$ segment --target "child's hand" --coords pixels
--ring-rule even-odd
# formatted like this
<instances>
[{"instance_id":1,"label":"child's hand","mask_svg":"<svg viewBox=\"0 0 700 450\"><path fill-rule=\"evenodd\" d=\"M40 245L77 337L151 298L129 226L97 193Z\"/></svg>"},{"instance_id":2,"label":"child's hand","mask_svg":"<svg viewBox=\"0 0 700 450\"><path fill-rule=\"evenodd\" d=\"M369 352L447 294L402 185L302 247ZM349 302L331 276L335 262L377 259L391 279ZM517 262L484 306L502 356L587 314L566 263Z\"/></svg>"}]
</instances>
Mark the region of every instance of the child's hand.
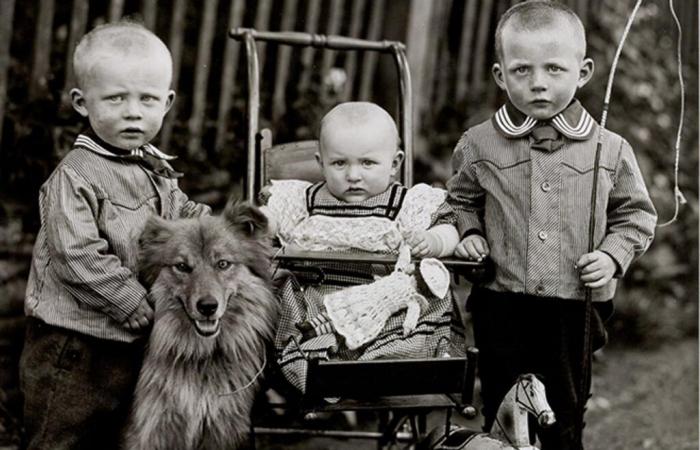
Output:
<instances>
[{"instance_id":1,"label":"child's hand","mask_svg":"<svg viewBox=\"0 0 700 450\"><path fill-rule=\"evenodd\" d=\"M411 249L412 256L423 258L426 257L435 257L439 252L439 243L435 242L434 237L425 231L419 231L413 232L408 236L407 242Z\"/></svg>"},{"instance_id":2,"label":"child's hand","mask_svg":"<svg viewBox=\"0 0 700 450\"><path fill-rule=\"evenodd\" d=\"M126 320L123 324L124 327L133 331L143 330L149 326L153 320L154 312L152 308L146 300L145 298Z\"/></svg>"},{"instance_id":3,"label":"child's hand","mask_svg":"<svg viewBox=\"0 0 700 450\"><path fill-rule=\"evenodd\" d=\"M603 286L609 282L615 274L617 266L613 259L607 253L596 250L596 251L582 255L577 262L575 267L580 271L580 279L586 287L593 288L598 288Z\"/></svg>"},{"instance_id":4,"label":"child's hand","mask_svg":"<svg viewBox=\"0 0 700 450\"><path fill-rule=\"evenodd\" d=\"M461 240L455 249L455 256L465 259L475 260L480 262L489 255L490 251L489 246L486 240L483 236L476 234L472 234Z\"/></svg>"}]
</instances>

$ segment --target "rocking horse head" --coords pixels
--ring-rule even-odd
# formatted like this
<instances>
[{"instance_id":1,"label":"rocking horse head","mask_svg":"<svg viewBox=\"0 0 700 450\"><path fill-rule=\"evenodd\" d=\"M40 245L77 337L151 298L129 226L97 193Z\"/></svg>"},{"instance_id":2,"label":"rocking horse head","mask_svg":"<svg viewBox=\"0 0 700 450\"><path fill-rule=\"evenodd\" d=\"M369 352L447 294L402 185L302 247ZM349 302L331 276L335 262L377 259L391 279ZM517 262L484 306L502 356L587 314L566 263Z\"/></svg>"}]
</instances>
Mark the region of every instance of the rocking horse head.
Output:
<instances>
[{"instance_id":1,"label":"rocking horse head","mask_svg":"<svg viewBox=\"0 0 700 450\"><path fill-rule=\"evenodd\" d=\"M532 374L525 374L518 377L517 381L504 398L498 410L495 421L489 433L491 437L507 443L516 448L530 448L530 441L527 415L529 414L535 417L541 427L548 427L555 422L554 414L547 401L543 383Z\"/></svg>"},{"instance_id":2,"label":"rocking horse head","mask_svg":"<svg viewBox=\"0 0 700 450\"><path fill-rule=\"evenodd\" d=\"M520 450L537 449L530 444L528 420L528 414L534 416L541 427L551 426L555 421L554 414L546 399L544 384L532 374L525 374L518 377L515 383L505 396L499 408L494 422L488 434L480 434L471 437L465 449L492 450L515 449Z\"/></svg>"}]
</instances>

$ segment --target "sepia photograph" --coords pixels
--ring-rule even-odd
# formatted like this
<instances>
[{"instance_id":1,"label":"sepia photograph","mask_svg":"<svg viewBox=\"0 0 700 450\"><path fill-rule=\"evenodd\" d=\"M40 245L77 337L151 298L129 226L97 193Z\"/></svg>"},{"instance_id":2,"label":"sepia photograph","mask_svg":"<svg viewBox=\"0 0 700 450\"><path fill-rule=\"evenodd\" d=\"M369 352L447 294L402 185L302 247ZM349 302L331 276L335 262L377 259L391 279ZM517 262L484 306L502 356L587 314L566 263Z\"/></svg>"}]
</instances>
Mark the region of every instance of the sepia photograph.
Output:
<instances>
[{"instance_id":1,"label":"sepia photograph","mask_svg":"<svg viewBox=\"0 0 700 450\"><path fill-rule=\"evenodd\" d=\"M48 449L201 450L249 449L582 450L700 450L699 249L699 1L683 0L0 0L0 450Z\"/></svg>"}]
</instances>

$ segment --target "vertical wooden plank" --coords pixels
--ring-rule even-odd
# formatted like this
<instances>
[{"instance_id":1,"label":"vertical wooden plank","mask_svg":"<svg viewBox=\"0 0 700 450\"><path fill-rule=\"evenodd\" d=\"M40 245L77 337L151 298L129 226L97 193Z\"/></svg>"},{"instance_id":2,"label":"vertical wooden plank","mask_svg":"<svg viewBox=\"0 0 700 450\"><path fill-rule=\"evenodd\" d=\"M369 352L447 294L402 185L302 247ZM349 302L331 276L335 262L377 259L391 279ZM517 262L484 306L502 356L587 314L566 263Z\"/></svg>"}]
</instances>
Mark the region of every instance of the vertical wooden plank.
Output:
<instances>
[{"instance_id":1,"label":"vertical wooden plank","mask_svg":"<svg viewBox=\"0 0 700 450\"><path fill-rule=\"evenodd\" d=\"M174 90L178 90L179 77L181 69L182 53L186 22L185 19L187 0L175 0L173 6L168 43L171 53L173 61L173 73L171 85ZM164 150L168 150L174 126L177 119L178 104L177 99L166 117L161 134L160 145Z\"/></svg>"},{"instance_id":2,"label":"vertical wooden plank","mask_svg":"<svg viewBox=\"0 0 700 450\"><path fill-rule=\"evenodd\" d=\"M148 29L153 30L155 29L156 20L157 4L157 0L143 0L142 7L142 12L144 24Z\"/></svg>"},{"instance_id":3,"label":"vertical wooden plank","mask_svg":"<svg viewBox=\"0 0 700 450\"><path fill-rule=\"evenodd\" d=\"M362 100L369 100L371 97L373 82L379 54L375 52L366 51L363 56L362 75L360 85L360 89L358 97ZM373 0L370 22L368 32L367 39L372 40L377 40L380 38L382 25L384 16L385 0ZM424 2L431 4L433 2ZM421 2L424 0L416 0Z\"/></svg>"},{"instance_id":4,"label":"vertical wooden plank","mask_svg":"<svg viewBox=\"0 0 700 450\"><path fill-rule=\"evenodd\" d=\"M465 4L463 16L460 44L458 58L456 81L456 96L458 101L462 101L465 97L469 88L469 70L471 66L471 62L473 47L473 39L475 34L474 30L476 21L477 4L476 0L465 0Z\"/></svg>"},{"instance_id":5,"label":"vertical wooden plank","mask_svg":"<svg viewBox=\"0 0 700 450\"><path fill-rule=\"evenodd\" d=\"M447 3L442 1L436 3L435 7L429 21L429 37L428 37L426 58L423 62L422 70L424 71L422 88L424 96L430 106L425 109L424 114L428 113L427 119L431 120L431 115L434 111L433 107L435 90L438 73L446 69L437 70L440 45L445 28L445 17L450 12L446 9Z\"/></svg>"},{"instance_id":6,"label":"vertical wooden plank","mask_svg":"<svg viewBox=\"0 0 700 450\"><path fill-rule=\"evenodd\" d=\"M339 35L342 23L342 17L344 5L344 0L331 0L330 5L328 24L326 31L326 35ZM326 75L334 65L337 54L337 52L332 50L326 50L323 54L321 69L322 76Z\"/></svg>"},{"instance_id":7,"label":"vertical wooden plank","mask_svg":"<svg viewBox=\"0 0 700 450\"><path fill-rule=\"evenodd\" d=\"M42 97L48 94L48 78L50 67L51 41L52 37L55 6L54 0L40 0L34 41L32 69L30 74L29 97L32 100Z\"/></svg>"},{"instance_id":8,"label":"vertical wooden plank","mask_svg":"<svg viewBox=\"0 0 700 450\"><path fill-rule=\"evenodd\" d=\"M483 0L479 16L479 22L475 50L475 54L471 79L473 88L478 90L482 88L485 77L484 74L490 71L490 67L487 67L486 56L488 52L488 47L491 30L491 16L493 8L493 0Z\"/></svg>"},{"instance_id":9,"label":"vertical wooden plank","mask_svg":"<svg viewBox=\"0 0 700 450\"><path fill-rule=\"evenodd\" d=\"M0 142L2 142L2 130L4 122L4 116L7 99L8 75L10 63L10 46L13 27L13 23L15 4L15 0L2 0L0 3Z\"/></svg>"},{"instance_id":10,"label":"vertical wooden plank","mask_svg":"<svg viewBox=\"0 0 700 450\"><path fill-rule=\"evenodd\" d=\"M89 6L89 0L74 0L73 5L68 43L66 57L66 64L65 81L62 96L62 103L65 108L70 104L70 89L74 87L75 83L74 76L74 70L72 62L72 56L78 41L85 33L87 25Z\"/></svg>"},{"instance_id":11,"label":"vertical wooden plank","mask_svg":"<svg viewBox=\"0 0 700 450\"><path fill-rule=\"evenodd\" d=\"M435 66L440 69L436 71L435 98L433 105L433 113L440 111L447 101L451 88L449 81L454 65L452 62L447 39L438 39L436 48L437 62ZM447 30L449 26L449 19L454 5L452 0L443 0L440 21L440 30Z\"/></svg>"},{"instance_id":12,"label":"vertical wooden plank","mask_svg":"<svg viewBox=\"0 0 700 450\"><path fill-rule=\"evenodd\" d=\"M218 109L215 148L218 153L222 151L226 141L226 127L234 93L240 48L240 44L232 39L227 37L223 57L223 66L221 80L220 96ZM241 26L244 13L244 0L233 0L230 7L228 25L229 29Z\"/></svg>"},{"instance_id":13,"label":"vertical wooden plank","mask_svg":"<svg viewBox=\"0 0 700 450\"><path fill-rule=\"evenodd\" d=\"M420 130L420 120L423 111L429 103L429 99L424 96L425 75L426 71L425 64L428 52L428 45L430 34L436 30L430 30L430 23L436 3L434 2L419 0L412 0L410 6L406 38L407 50L407 55L413 82L415 97L413 116L416 131Z\"/></svg>"},{"instance_id":14,"label":"vertical wooden plank","mask_svg":"<svg viewBox=\"0 0 700 450\"><path fill-rule=\"evenodd\" d=\"M111 0L109 5L108 14L108 22L112 22L116 21L121 18L123 14L124 4L124 0Z\"/></svg>"},{"instance_id":15,"label":"vertical wooden plank","mask_svg":"<svg viewBox=\"0 0 700 450\"><path fill-rule=\"evenodd\" d=\"M279 119L284 116L286 109L286 88L289 77L290 69L290 63L292 51L292 47L285 45L279 46L276 62L276 71L273 95L273 105L272 116L273 124L276 124ZM283 9L282 21L279 28L283 31L288 31L293 30L296 19L296 12L298 8L298 4L297 0L286 0Z\"/></svg>"},{"instance_id":16,"label":"vertical wooden plank","mask_svg":"<svg viewBox=\"0 0 700 450\"><path fill-rule=\"evenodd\" d=\"M255 29L260 30L269 30L272 5L272 0L258 0L256 14L254 24ZM259 63L259 69L261 76L264 72L264 69L266 57L266 45L263 43L259 43L258 45Z\"/></svg>"},{"instance_id":17,"label":"vertical wooden plank","mask_svg":"<svg viewBox=\"0 0 700 450\"><path fill-rule=\"evenodd\" d=\"M205 153L201 151L201 140L203 133L204 120L206 112L206 100L211 57L211 48L216 26L218 0L205 0L198 41L192 102L192 110L188 125L189 136L188 145L188 155L194 159L205 159Z\"/></svg>"},{"instance_id":18,"label":"vertical wooden plank","mask_svg":"<svg viewBox=\"0 0 700 450\"><path fill-rule=\"evenodd\" d=\"M587 27L588 23L588 14L589 0L578 0L576 11L584 26L585 27Z\"/></svg>"},{"instance_id":19,"label":"vertical wooden plank","mask_svg":"<svg viewBox=\"0 0 700 450\"><path fill-rule=\"evenodd\" d=\"M347 53L345 61L345 70L347 77L344 91L341 98L346 102L352 95L352 93L355 82L356 75L358 54L355 50ZM352 10L349 34L352 37L356 38L360 37L361 29L363 22L364 11L366 3L366 0L355 0Z\"/></svg>"},{"instance_id":20,"label":"vertical wooden plank","mask_svg":"<svg viewBox=\"0 0 700 450\"><path fill-rule=\"evenodd\" d=\"M301 56L301 70L302 70L298 87L298 92L305 92L308 88L313 70L313 61L315 53L315 49L311 47L303 49ZM304 31L314 34L318 31L318 24L321 7L320 6L320 0L307 0L306 5L307 10L306 10Z\"/></svg>"}]
</instances>

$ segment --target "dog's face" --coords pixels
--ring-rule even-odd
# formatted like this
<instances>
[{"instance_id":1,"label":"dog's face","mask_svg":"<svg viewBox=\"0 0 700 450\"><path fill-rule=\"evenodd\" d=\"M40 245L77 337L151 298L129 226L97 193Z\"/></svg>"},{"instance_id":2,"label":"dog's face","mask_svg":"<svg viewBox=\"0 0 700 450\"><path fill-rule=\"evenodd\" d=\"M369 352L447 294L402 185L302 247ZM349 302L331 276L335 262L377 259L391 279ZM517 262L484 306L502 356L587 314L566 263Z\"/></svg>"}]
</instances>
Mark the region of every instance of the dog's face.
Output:
<instances>
[{"instance_id":1,"label":"dog's face","mask_svg":"<svg viewBox=\"0 0 700 450\"><path fill-rule=\"evenodd\" d=\"M243 284L249 290L251 285L269 280L270 253L265 234L267 222L263 214L254 207L243 203L228 205L223 215L173 221L166 221L156 217L149 220L139 240L141 275L145 285L151 288L151 297L155 303L156 320L168 320L185 334L192 329L201 337L214 337L218 335L225 312L248 307L235 301L246 302L245 298L239 299L238 292Z\"/></svg>"}]
</instances>

